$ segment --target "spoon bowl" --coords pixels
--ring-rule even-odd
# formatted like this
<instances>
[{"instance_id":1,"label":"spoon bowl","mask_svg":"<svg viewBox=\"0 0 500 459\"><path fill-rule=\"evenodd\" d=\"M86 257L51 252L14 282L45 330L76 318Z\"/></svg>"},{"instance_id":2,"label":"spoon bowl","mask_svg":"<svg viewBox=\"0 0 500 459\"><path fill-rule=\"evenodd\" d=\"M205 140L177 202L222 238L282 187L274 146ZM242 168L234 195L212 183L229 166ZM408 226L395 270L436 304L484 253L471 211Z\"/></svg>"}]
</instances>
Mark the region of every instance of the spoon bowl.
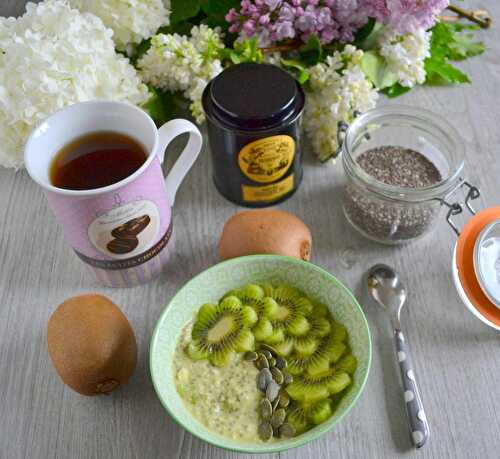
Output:
<instances>
[{"instance_id":1,"label":"spoon bowl","mask_svg":"<svg viewBox=\"0 0 500 459\"><path fill-rule=\"evenodd\" d=\"M391 320L396 320L399 326L400 314L402 308L406 301L407 295L405 287L397 274L392 268L384 264L377 264L370 269L368 273L367 280L368 289L369 293L376 303L391 315Z\"/></svg>"}]
</instances>

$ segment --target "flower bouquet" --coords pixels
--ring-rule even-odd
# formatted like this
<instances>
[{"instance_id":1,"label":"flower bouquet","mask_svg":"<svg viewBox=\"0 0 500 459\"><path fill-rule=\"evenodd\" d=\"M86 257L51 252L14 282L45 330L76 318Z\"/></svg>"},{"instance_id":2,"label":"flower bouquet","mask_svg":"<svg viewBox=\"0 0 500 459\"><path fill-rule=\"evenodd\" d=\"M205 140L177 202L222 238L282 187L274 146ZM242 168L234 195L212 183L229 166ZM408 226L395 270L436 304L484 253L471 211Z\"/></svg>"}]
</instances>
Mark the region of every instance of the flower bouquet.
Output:
<instances>
[{"instance_id":1,"label":"flower bouquet","mask_svg":"<svg viewBox=\"0 0 500 459\"><path fill-rule=\"evenodd\" d=\"M0 50L0 166L21 167L23 146L31 130L50 114L72 103L95 99L123 100L142 106L159 123L172 118L179 109L188 107L194 119L201 124L205 120L200 99L206 84L227 66L243 62L267 62L280 66L293 74L306 90L307 100L303 125L318 158L323 162L337 154L337 123L351 121L355 113L374 108L380 93L395 98L417 85L438 85L469 82L467 75L450 63L483 53L485 46L474 38L475 28L488 26L489 20L485 12L468 12L451 5L444 0L172 0L46 0L36 4L30 2L21 18L0 18ZM445 15L445 8L459 16Z\"/></svg>"}]
</instances>

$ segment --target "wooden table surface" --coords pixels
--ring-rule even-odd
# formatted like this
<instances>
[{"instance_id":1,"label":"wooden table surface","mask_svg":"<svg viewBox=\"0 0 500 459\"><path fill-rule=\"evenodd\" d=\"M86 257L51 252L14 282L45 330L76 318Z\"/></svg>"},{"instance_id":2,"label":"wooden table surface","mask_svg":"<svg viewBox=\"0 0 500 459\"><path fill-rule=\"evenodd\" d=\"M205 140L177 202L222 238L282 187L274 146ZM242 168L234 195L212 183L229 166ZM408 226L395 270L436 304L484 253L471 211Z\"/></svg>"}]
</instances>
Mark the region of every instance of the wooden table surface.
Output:
<instances>
[{"instance_id":1,"label":"wooden table surface","mask_svg":"<svg viewBox=\"0 0 500 459\"><path fill-rule=\"evenodd\" d=\"M166 303L188 279L217 262L216 246L224 221L240 209L221 198L212 184L207 148L179 191L175 209L176 252L165 275L148 285L126 290L103 289L96 285L64 240L42 194L24 171L0 170L0 459L35 458L176 458L222 459L247 457L205 444L179 427L163 409L154 392L148 371L148 346L152 331ZM331 433L301 448L272 456L287 459L330 457L335 458L500 458L500 356L499 335L474 318L461 303L453 286L450 268L455 237L443 218L433 234L417 242L398 248L383 247L362 239L347 226L341 211L339 196L342 181L341 164L319 165L309 157L305 162L305 178L298 193L280 207L298 214L312 229L314 244L313 262L325 268L345 282L362 302L373 333L374 352L373 365L366 389L352 412ZM119 304L132 322L139 344L139 365L129 385L110 397L89 398L78 395L61 383L48 358L46 343L46 325L50 314L60 302L71 295L91 291L103 293ZM427 108L447 117L459 129L467 151L467 178L482 189L481 207L500 204L500 34L496 24L482 35L488 46L487 53L462 65L473 79L473 85L416 90L396 101L381 103L403 103ZM363 272L377 261L393 265L404 277L410 292L408 307L403 316L431 429L430 442L418 453L411 446L394 361L391 336L386 320L365 299L360 282ZM1 0L1 15L15 15L23 12L23 1ZM467 1L467 6L488 7L496 21L500 21L500 4L494 0Z\"/></svg>"}]
</instances>

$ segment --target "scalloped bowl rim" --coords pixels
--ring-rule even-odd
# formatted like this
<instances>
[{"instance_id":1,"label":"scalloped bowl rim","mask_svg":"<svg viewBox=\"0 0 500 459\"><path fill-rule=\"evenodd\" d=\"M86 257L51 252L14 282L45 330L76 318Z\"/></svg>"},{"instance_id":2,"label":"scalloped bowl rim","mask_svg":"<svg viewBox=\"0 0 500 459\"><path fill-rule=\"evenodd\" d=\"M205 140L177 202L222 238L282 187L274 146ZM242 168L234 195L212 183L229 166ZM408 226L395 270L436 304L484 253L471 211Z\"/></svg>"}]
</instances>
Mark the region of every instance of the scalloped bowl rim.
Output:
<instances>
[{"instance_id":1,"label":"scalloped bowl rim","mask_svg":"<svg viewBox=\"0 0 500 459\"><path fill-rule=\"evenodd\" d=\"M182 286L170 300L158 320L153 333L150 344L150 370L152 382L157 396L163 406L174 421L179 425L196 437L210 444L227 450L245 453L275 453L298 447L310 442L325 434L338 424L351 410L357 402L365 387L371 367L372 357L372 345L370 329L363 310L351 291L333 275L324 269L312 263L289 257L277 255L250 255L227 260L219 263L197 274ZM293 438L273 443L248 443L236 441L218 434L208 429L202 424L184 407L193 422L201 427L201 432L198 432L190 426L182 422L172 410L163 395L155 374L154 365L155 351L164 322L171 313L170 306L182 292L198 281L203 276L207 276L208 272L226 268L243 263L253 263L259 261L277 261L303 267L325 277L343 292L350 301L351 306L358 312L362 320L360 325L366 333L367 349L367 359L366 370L361 376L361 380L357 390L349 404L343 407L343 411L330 419L305 433ZM175 341L176 343L182 330L177 330ZM242 284L246 283L242 279Z\"/></svg>"}]
</instances>

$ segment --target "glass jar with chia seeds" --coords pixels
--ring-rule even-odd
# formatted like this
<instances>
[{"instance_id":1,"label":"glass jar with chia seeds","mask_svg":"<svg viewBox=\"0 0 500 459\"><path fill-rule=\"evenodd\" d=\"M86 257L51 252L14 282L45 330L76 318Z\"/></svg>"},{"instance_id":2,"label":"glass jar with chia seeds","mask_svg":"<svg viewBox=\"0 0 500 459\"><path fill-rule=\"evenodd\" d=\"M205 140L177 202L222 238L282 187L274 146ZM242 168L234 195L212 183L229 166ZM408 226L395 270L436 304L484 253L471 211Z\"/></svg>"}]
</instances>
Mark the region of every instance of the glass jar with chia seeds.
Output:
<instances>
[{"instance_id":1,"label":"glass jar with chia seeds","mask_svg":"<svg viewBox=\"0 0 500 459\"><path fill-rule=\"evenodd\" d=\"M351 125L340 126L340 131L345 133L342 145L342 161L346 176L343 198L343 211L350 224L367 238L385 244L398 244L407 242L424 235L433 228L446 197L459 187L462 182L461 175L464 165L464 148L457 130L443 118L424 109L397 105L389 105L369 111L356 118Z\"/></svg>"}]
</instances>

